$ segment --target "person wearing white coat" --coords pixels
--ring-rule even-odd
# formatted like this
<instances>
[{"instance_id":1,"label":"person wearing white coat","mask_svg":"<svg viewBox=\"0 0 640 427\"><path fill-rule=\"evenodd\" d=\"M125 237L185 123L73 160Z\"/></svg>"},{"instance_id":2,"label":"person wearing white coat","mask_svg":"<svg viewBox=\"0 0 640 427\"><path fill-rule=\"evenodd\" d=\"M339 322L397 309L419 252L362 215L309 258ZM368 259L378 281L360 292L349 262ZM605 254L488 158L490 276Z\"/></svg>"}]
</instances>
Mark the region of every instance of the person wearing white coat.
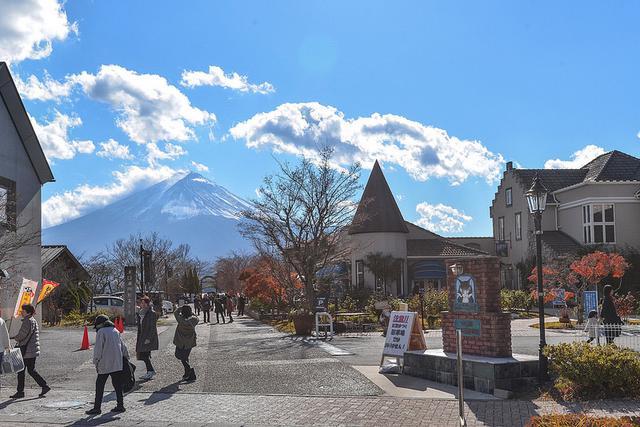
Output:
<instances>
[{"instance_id":1,"label":"person wearing white coat","mask_svg":"<svg viewBox=\"0 0 640 427\"><path fill-rule=\"evenodd\" d=\"M121 338L119 333L107 316L100 315L95 318L96 340L94 347L93 362L96 367L98 376L96 380L96 394L93 408L85 413L89 415L97 415L101 413L101 406L105 385L108 377L111 376L111 381L116 393L117 405L111 412L125 412L123 390L124 384L122 376L123 364L123 358L129 359L128 351Z\"/></svg>"}]
</instances>

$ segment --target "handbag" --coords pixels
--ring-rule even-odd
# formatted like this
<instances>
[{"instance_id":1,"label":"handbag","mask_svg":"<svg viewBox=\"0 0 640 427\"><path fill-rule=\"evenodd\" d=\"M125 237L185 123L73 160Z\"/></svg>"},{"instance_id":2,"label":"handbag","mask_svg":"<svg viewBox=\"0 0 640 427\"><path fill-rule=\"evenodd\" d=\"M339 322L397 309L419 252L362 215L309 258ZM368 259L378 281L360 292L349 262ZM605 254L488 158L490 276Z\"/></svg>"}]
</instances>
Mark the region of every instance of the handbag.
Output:
<instances>
[{"instance_id":1,"label":"handbag","mask_svg":"<svg viewBox=\"0 0 640 427\"><path fill-rule=\"evenodd\" d=\"M135 385L136 380L135 379L135 374L136 366L130 362L126 357L123 357L123 368L121 372L121 379L123 386L123 392L127 393L132 390Z\"/></svg>"},{"instance_id":2,"label":"handbag","mask_svg":"<svg viewBox=\"0 0 640 427\"><path fill-rule=\"evenodd\" d=\"M0 370L1 374L14 374L22 371L26 368L24 362L20 348L11 348L11 349L2 353L0 365Z\"/></svg>"}]
</instances>

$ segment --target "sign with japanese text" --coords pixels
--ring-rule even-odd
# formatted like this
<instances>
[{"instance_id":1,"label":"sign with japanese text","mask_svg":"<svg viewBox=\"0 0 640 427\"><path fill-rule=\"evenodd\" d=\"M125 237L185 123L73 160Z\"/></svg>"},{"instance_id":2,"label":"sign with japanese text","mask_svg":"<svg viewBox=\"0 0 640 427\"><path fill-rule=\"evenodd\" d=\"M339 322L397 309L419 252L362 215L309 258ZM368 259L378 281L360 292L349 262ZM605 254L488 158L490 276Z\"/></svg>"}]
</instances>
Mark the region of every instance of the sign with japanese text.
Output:
<instances>
[{"instance_id":1,"label":"sign with japanese text","mask_svg":"<svg viewBox=\"0 0 640 427\"><path fill-rule=\"evenodd\" d=\"M136 301L136 266L128 266L124 268L125 281L124 292L124 306L125 322L129 325L134 325L136 321L135 319Z\"/></svg>"},{"instance_id":2,"label":"sign with japanese text","mask_svg":"<svg viewBox=\"0 0 640 427\"><path fill-rule=\"evenodd\" d=\"M406 351L415 350L422 350L426 349L426 342L420 327L416 321L417 317L417 313L413 312L397 311L393 311L390 316L383 352L383 356L388 356L403 357Z\"/></svg>"},{"instance_id":3,"label":"sign with japanese text","mask_svg":"<svg viewBox=\"0 0 640 427\"><path fill-rule=\"evenodd\" d=\"M565 290L562 288L556 288L554 289L553 290L554 298L553 305L556 306L566 306L565 297Z\"/></svg>"},{"instance_id":4,"label":"sign with japanese text","mask_svg":"<svg viewBox=\"0 0 640 427\"><path fill-rule=\"evenodd\" d=\"M590 311L596 311L597 313L598 307L598 295L597 291L584 291L583 294L584 307L584 311L585 315L588 315Z\"/></svg>"},{"instance_id":5,"label":"sign with japanese text","mask_svg":"<svg viewBox=\"0 0 640 427\"><path fill-rule=\"evenodd\" d=\"M44 278L42 282L43 284L39 294L36 305L37 304L39 304L51 294L59 285L59 283L49 280L45 279Z\"/></svg>"},{"instance_id":6,"label":"sign with japanese text","mask_svg":"<svg viewBox=\"0 0 640 427\"><path fill-rule=\"evenodd\" d=\"M481 321L477 319L454 319L454 327L456 330L460 329L463 336L472 336L479 337L481 334Z\"/></svg>"},{"instance_id":7,"label":"sign with japanese text","mask_svg":"<svg viewBox=\"0 0 640 427\"><path fill-rule=\"evenodd\" d=\"M25 304L30 304L33 302L38 284L38 282L24 278L19 292L18 297L14 311L14 317L16 318L22 316L22 306Z\"/></svg>"}]
</instances>

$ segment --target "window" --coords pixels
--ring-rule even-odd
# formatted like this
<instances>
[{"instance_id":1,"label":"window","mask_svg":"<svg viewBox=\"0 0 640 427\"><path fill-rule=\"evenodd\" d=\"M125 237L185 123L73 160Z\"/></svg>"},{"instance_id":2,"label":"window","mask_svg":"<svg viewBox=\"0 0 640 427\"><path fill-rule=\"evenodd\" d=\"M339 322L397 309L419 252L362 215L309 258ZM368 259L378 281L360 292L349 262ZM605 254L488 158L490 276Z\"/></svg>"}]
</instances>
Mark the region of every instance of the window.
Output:
<instances>
[{"instance_id":1,"label":"window","mask_svg":"<svg viewBox=\"0 0 640 427\"><path fill-rule=\"evenodd\" d=\"M583 225L583 239L584 243L615 243L615 229L614 204L594 204L592 205L586 205L582 206Z\"/></svg>"},{"instance_id":2,"label":"window","mask_svg":"<svg viewBox=\"0 0 640 427\"><path fill-rule=\"evenodd\" d=\"M507 188L505 191L505 197L506 205L507 207L512 206L512 188Z\"/></svg>"},{"instance_id":3,"label":"window","mask_svg":"<svg viewBox=\"0 0 640 427\"><path fill-rule=\"evenodd\" d=\"M123 304L123 300L114 298L111 298L110 300L111 302L111 306L121 307L125 304Z\"/></svg>"},{"instance_id":4,"label":"window","mask_svg":"<svg viewBox=\"0 0 640 427\"><path fill-rule=\"evenodd\" d=\"M517 240L521 240L522 238L521 214L521 213L522 212L519 212L515 213L515 239Z\"/></svg>"},{"instance_id":5,"label":"window","mask_svg":"<svg viewBox=\"0 0 640 427\"><path fill-rule=\"evenodd\" d=\"M13 181L0 177L0 226L14 230L15 230L16 211L15 192L15 184Z\"/></svg>"},{"instance_id":6,"label":"window","mask_svg":"<svg viewBox=\"0 0 640 427\"><path fill-rule=\"evenodd\" d=\"M499 217L498 220L498 240L500 241L504 241L505 239L505 228L504 217Z\"/></svg>"},{"instance_id":7,"label":"window","mask_svg":"<svg viewBox=\"0 0 640 427\"><path fill-rule=\"evenodd\" d=\"M364 265L362 260L357 260L356 263L356 284L357 288L363 288L364 286Z\"/></svg>"}]
</instances>

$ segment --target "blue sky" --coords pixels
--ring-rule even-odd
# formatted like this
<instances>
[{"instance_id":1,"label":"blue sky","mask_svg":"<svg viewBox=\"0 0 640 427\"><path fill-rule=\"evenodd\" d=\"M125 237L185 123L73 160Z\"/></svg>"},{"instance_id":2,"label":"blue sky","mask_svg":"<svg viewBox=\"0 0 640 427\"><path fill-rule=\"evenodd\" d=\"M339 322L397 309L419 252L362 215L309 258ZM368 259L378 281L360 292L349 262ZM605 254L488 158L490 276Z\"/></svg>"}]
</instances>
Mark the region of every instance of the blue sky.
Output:
<instances>
[{"instance_id":1,"label":"blue sky","mask_svg":"<svg viewBox=\"0 0 640 427\"><path fill-rule=\"evenodd\" d=\"M263 177L277 168L274 158L292 160L302 154L313 156L320 142L335 144L338 166L362 160L364 185L374 158L379 158L405 218L447 235L492 235L488 209L506 161L512 160L523 167L577 167L604 151L616 149L638 156L640 123L638 75L640 36L637 26L638 2L503 2L262 1L190 2L92 0L0 0L11 13L0 18L0 60L8 60L58 181L43 187L44 225L52 225L83 214L180 170L201 168L203 174L242 197L252 198ZM16 17L29 19L31 31L16 30Z\"/></svg>"}]
</instances>

